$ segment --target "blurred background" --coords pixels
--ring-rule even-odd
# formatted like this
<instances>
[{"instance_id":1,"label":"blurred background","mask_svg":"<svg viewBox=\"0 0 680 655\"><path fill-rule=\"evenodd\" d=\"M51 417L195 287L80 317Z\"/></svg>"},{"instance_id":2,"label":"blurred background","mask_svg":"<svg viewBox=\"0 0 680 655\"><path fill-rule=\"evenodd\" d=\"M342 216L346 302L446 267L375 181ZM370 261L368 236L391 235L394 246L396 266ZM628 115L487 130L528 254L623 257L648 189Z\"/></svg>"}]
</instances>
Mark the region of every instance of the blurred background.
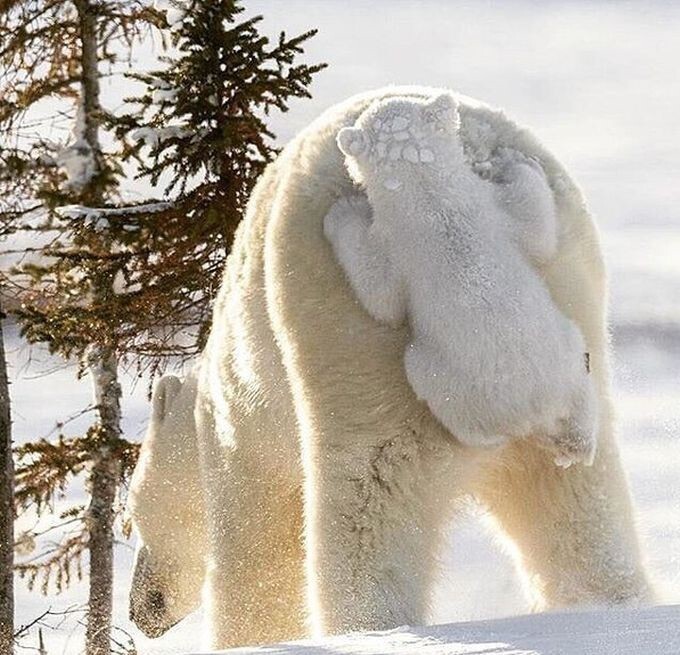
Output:
<instances>
[{"instance_id":1,"label":"blurred background","mask_svg":"<svg viewBox=\"0 0 680 655\"><path fill-rule=\"evenodd\" d=\"M667 602L680 602L680 164L680 131L676 123L680 114L680 3L670 2L630 2L544 1L470 2L395 0L249 1L245 3L248 14L264 14L263 31L297 33L316 27L320 33L306 45L306 60L330 64L311 84L312 100L293 101L290 112L274 116L270 123L281 146L327 107L353 94L389 84L415 84L448 87L504 109L514 120L529 127L569 170L581 187L599 224L610 277L614 386L624 463L629 475L647 560ZM453 532L442 565L442 579L436 593L432 622L451 622L529 612L505 545L495 542L485 526L481 510L471 507L466 520ZM65 417L89 404L91 395L87 384L75 381L74 369L64 368L38 348L19 347L10 335L9 354L16 441L50 433L56 416ZM157 641L145 640L126 619L132 541L117 549L116 623L131 632L141 652L179 652L197 648L200 614L187 619ZM17 623L29 621L46 607L61 608L83 600L84 586L79 583L60 596L44 598L17 582ZM147 419L146 385L129 378L124 382L124 427L128 438L141 438ZM50 652L79 652L78 628L44 633ZM102 81L104 96L115 101L127 92L119 83ZM141 49L135 67L150 68L157 53L150 45Z\"/></svg>"}]
</instances>

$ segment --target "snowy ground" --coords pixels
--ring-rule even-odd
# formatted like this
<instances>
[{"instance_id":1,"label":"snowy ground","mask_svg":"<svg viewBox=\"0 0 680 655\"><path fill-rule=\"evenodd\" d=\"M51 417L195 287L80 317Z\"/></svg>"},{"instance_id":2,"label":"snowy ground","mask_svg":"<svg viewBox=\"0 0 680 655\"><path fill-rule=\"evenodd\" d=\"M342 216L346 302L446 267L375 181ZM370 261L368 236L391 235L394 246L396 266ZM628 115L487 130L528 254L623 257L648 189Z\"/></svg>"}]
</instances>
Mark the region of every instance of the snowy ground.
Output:
<instances>
[{"instance_id":1,"label":"snowy ground","mask_svg":"<svg viewBox=\"0 0 680 655\"><path fill-rule=\"evenodd\" d=\"M680 602L680 196L679 173L680 132L676 123L680 101L677 66L680 55L680 5L676 3L543 2L353 1L248 1L250 10L264 13L268 27L296 32L315 26L321 30L308 49L311 61L326 60L331 66L318 77L312 101L294 103L290 112L274 120L274 128L283 143L324 108L350 94L389 83L414 83L449 86L503 108L516 119L532 127L581 183L603 229L603 240L611 275L616 392L623 456L630 478L649 564L669 602ZM524 613L528 610L508 556L498 547L474 511L452 534L436 596L434 623L473 620ZM11 352L16 438L20 441L47 433L54 423L89 403L89 384L75 381L72 368L44 377L35 376L55 364L42 357L26 369L26 352ZM433 647L437 653L488 653L521 655L538 649L543 624L536 618L443 630L412 631L393 638L406 647ZM128 545L118 551L116 596L118 624L133 633L141 652L186 652L197 647L198 614L153 643L143 638L125 619L131 553ZM609 650L548 647L538 653L648 653L632 648L642 633L633 632L613 649L615 627L629 615L609 614L606 619L583 619L584 625L597 624L596 643L609 644ZM18 621L28 621L47 605L59 607L84 599L84 584L59 598L42 599L18 584ZM129 436L142 435L146 413L143 382L133 393L129 379L125 400L125 426ZM51 653L80 651L77 633L62 632L45 634ZM573 616L544 619L574 642ZM678 611L658 610L654 621L678 625ZM673 632L669 629L666 645L646 652L656 655L680 652L680 645L669 646ZM355 652L377 652L371 637ZM453 646L467 634L476 646ZM337 650L329 644L316 652ZM120 90L107 88L113 98Z\"/></svg>"},{"instance_id":2,"label":"snowy ground","mask_svg":"<svg viewBox=\"0 0 680 655\"><path fill-rule=\"evenodd\" d=\"M525 616L489 621L472 622L428 627L403 627L386 632L358 633L338 637L253 648L235 649L225 652L232 655L677 655L680 650L680 606L671 606L642 610L615 611L608 613L604 622L602 614L595 612L561 613Z\"/></svg>"}]
</instances>

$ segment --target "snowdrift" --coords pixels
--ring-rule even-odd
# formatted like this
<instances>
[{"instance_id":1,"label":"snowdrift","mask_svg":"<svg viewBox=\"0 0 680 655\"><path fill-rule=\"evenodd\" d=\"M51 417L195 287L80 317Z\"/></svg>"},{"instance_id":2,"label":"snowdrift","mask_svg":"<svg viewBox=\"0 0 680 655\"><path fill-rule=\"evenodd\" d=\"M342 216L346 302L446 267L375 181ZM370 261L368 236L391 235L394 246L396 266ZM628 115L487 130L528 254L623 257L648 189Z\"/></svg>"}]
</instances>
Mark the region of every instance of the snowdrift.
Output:
<instances>
[{"instance_id":1,"label":"snowdrift","mask_svg":"<svg viewBox=\"0 0 680 655\"><path fill-rule=\"evenodd\" d=\"M680 655L680 605L640 609L537 614L496 620L413 628L403 627L384 632L358 633L329 638L223 651L232 655L511 655Z\"/></svg>"}]
</instances>

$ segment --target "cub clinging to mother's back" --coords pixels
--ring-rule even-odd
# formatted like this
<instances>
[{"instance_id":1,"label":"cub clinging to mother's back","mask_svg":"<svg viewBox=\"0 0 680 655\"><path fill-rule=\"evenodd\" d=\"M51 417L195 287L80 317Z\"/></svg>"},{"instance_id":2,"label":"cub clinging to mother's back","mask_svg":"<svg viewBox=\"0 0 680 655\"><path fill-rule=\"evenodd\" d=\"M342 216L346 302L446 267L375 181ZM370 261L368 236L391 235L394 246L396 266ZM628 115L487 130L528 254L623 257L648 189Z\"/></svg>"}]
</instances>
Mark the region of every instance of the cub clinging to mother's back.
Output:
<instances>
[{"instance_id":1,"label":"cub clinging to mother's back","mask_svg":"<svg viewBox=\"0 0 680 655\"><path fill-rule=\"evenodd\" d=\"M590 463L594 455L597 408L582 335L577 327L557 309L537 269L554 254L557 242L554 199L540 164L511 149L499 150L490 162L491 180L482 180L468 165L458 133L458 110L455 98L446 92L430 100L397 97L375 102L361 115L354 126L340 130L337 140L351 175L367 194L338 200L325 218L324 231L361 304L376 320L397 325L408 319L412 335L403 359L409 384L435 415L462 443L475 446L498 444L508 438L534 436L554 451L557 464Z\"/></svg>"}]
</instances>

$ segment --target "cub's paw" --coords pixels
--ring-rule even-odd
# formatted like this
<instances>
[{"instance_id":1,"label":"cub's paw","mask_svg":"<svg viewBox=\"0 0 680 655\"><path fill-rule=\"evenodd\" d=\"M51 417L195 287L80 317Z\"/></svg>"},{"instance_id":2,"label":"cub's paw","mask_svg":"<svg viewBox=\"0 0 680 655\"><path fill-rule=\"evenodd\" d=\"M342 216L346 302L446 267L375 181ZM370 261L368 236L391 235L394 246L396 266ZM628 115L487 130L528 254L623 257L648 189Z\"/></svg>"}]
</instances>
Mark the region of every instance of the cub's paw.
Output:
<instances>
[{"instance_id":1,"label":"cub's paw","mask_svg":"<svg viewBox=\"0 0 680 655\"><path fill-rule=\"evenodd\" d=\"M331 243L335 242L344 226L357 222L365 224L370 224L372 214L372 210L367 198L364 195L357 194L342 197L333 204L324 218L323 225L324 234Z\"/></svg>"},{"instance_id":2,"label":"cub's paw","mask_svg":"<svg viewBox=\"0 0 680 655\"><path fill-rule=\"evenodd\" d=\"M583 464L589 467L593 463L597 447L596 432L594 427L583 428L570 420L563 421L558 433L542 438L542 445L554 454L554 463L561 468L568 468L574 464Z\"/></svg>"},{"instance_id":3,"label":"cub's paw","mask_svg":"<svg viewBox=\"0 0 680 655\"><path fill-rule=\"evenodd\" d=\"M545 179L545 174L542 166L538 160L518 150L505 147L496 150L490 160L491 168L489 179L496 183L507 184L513 182L520 176L527 173L527 167L535 174Z\"/></svg>"}]
</instances>

